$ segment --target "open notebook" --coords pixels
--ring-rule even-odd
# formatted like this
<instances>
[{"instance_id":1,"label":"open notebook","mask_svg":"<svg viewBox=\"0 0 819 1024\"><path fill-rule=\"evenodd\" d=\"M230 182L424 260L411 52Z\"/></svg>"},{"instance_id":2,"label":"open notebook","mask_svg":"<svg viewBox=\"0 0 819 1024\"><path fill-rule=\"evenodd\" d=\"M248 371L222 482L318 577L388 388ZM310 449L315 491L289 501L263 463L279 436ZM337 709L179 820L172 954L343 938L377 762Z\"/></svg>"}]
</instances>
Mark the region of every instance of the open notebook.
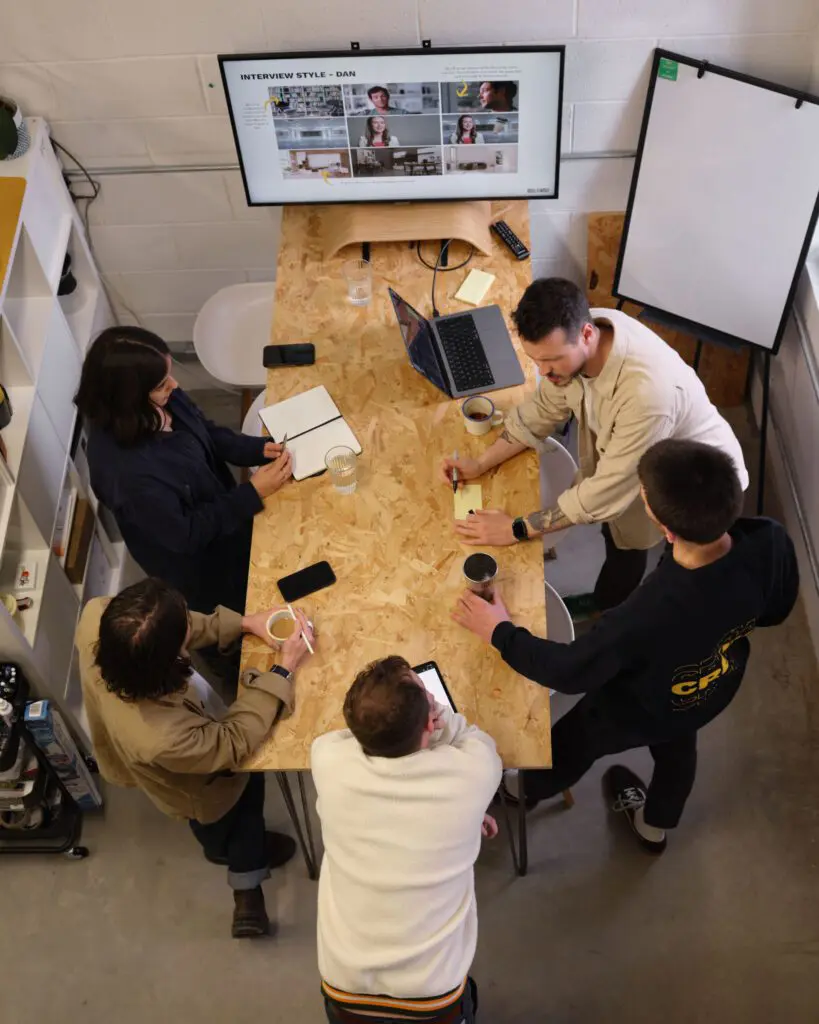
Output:
<instances>
[{"instance_id":1,"label":"open notebook","mask_svg":"<svg viewBox=\"0 0 819 1024\"><path fill-rule=\"evenodd\" d=\"M293 475L296 480L302 480L325 470L325 456L328 450L337 445L346 445L359 455L362 449L351 429L341 415L335 403L324 386L319 386L260 410L260 418L273 440L280 443L287 434L287 447L293 458Z\"/></svg>"}]
</instances>

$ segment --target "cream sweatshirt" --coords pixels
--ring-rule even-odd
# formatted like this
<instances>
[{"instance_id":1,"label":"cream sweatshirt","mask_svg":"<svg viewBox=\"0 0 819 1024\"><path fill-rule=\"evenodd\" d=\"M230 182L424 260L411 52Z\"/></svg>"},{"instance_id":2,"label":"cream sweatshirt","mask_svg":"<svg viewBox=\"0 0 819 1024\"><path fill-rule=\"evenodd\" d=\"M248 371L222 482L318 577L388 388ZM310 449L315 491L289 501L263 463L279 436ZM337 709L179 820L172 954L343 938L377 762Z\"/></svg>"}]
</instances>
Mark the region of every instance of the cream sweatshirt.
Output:
<instances>
[{"instance_id":1,"label":"cream sweatshirt","mask_svg":"<svg viewBox=\"0 0 819 1024\"><path fill-rule=\"evenodd\" d=\"M493 739L447 708L443 713L443 729L433 734L429 748L395 759L367 756L348 729L316 738L312 747L312 769L325 852L320 874L318 912L318 958L321 977L331 985L350 992L416 998L440 995L458 986L472 963L477 943L477 917L473 867L480 851L482 818L501 779L501 765Z\"/></svg>"}]
</instances>

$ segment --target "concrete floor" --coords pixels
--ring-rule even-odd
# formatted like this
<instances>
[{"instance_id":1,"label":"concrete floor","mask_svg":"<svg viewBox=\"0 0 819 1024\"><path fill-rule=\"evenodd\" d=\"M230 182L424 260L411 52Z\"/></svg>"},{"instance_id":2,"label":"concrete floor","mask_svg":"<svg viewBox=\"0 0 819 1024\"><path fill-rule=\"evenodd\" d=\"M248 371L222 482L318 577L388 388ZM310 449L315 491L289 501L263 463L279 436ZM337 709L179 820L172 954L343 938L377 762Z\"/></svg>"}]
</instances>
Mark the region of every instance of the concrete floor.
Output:
<instances>
[{"instance_id":1,"label":"concrete floor","mask_svg":"<svg viewBox=\"0 0 819 1024\"><path fill-rule=\"evenodd\" d=\"M575 788L575 809L544 805L530 815L530 875L513 879L504 835L485 847L476 872L480 914L480 941L474 972L481 989L481 1020L487 1024L637 1024L715 1022L722 1024L808 1024L819 1019L819 872L816 865L819 810L819 696L817 669L800 606L784 626L754 633L752 659L743 687L730 710L701 735L699 778L683 821L664 856L654 860L636 847L619 820L610 821L599 795L603 761ZM280 925L275 939L241 943L228 937L232 900L221 870L205 863L186 827L162 817L141 794L107 787L104 817L88 819L84 834L92 856L80 863L58 858L6 858L1 862L0 1023L76 1021L86 1024L318 1024L323 1019L315 960L315 886L299 859L266 884L267 906ZM278 788L268 785L268 818L271 826L288 827ZM648 754L637 752L621 758L646 776L651 768Z\"/></svg>"}]
</instances>

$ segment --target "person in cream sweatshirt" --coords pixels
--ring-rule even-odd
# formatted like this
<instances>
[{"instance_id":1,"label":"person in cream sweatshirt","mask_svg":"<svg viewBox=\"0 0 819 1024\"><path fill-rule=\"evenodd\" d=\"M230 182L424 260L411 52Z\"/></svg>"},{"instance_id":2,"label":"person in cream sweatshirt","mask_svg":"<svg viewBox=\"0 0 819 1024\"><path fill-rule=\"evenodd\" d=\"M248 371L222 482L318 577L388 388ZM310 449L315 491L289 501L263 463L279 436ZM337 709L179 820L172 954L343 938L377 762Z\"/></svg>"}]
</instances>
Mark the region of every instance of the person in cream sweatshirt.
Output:
<instances>
[{"instance_id":1,"label":"person in cream sweatshirt","mask_svg":"<svg viewBox=\"0 0 819 1024\"><path fill-rule=\"evenodd\" d=\"M473 867L480 851L481 835L494 836L498 826L485 812L500 782L501 762L492 739L449 708L436 703L404 658L393 656L371 664L359 674L345 698L344 713L348 728L319 737L312 746L312 769L325 850L319 882L318 957L325 993L385 994L402 999L428 999L462 989L477 946L477 916Z\"/></svg>"}]
</instances>

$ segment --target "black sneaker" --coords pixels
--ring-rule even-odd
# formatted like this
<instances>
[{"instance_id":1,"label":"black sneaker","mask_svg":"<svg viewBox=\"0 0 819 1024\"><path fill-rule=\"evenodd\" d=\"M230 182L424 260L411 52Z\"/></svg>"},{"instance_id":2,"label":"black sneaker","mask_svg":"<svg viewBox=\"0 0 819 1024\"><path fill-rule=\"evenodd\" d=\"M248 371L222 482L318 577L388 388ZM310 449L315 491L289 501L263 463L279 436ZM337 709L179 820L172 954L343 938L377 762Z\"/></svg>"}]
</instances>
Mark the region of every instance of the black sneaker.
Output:
<instances>
[{"instance_id":1,"label":"black sneaker","mask_svg":"<svg viewBox=\"0 0 819 1024\"><path fill-rule=\"evenodd\" d=\"M665 835L659 843L648 839L637 830L635 822L635 812L644 806L646 798L646 792L644 784L640 778L628 768L622 765L614 765L607 770L603 778L604 793L612 811L616 813L623 813L634 835L643 848L654 855L661 854L666 849L667 841Z\"/></svg>"},{"instance_id":2,"label":"black sneaker","mask_svg":"<svg viewBox=\"0 0 819 1024\"><path fill-rule=\"evenodd\" d=\"M296 842L288 835L266 830L265 835L266 851L268 859L268 866L272 869L282 866L292 859L296 851ZM228 866L228 857L215 857L205 854L205 858L211 863L220 866Z\"/></svg>"}]
</instances>

